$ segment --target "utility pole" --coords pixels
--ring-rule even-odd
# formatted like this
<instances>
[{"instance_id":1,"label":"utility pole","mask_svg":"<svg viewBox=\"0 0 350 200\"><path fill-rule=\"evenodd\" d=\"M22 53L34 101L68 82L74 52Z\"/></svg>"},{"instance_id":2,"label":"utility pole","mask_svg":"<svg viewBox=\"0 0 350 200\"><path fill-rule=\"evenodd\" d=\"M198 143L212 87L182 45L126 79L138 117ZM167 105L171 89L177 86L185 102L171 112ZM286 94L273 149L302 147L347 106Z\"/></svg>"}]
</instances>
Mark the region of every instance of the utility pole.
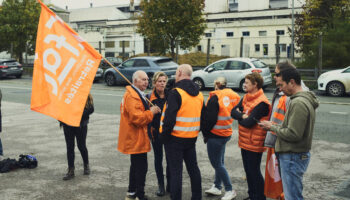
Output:
<instances>
[{"instance_id":1,"label":"utility pole","mask_svg":"<svg viewBox=\"0 0 350 200\"><path fill-rule=\"evenodd\" d=\"M244 39L245 38L241 37L240 44L240 57L243 57L243 47Z\"/></svg>"},{"instance_id":2,"label":"utility pole","mask_svg":"<svg viewBox=\"0 0 350 200\"><path fill-rule=\"evenodd\" d=\"M319 44L318 59L318 70L317 77L319 77L322 72L322 50L323 52L322 47L322 31L319 36Z\"/></svg>"},{"instance_id":3,"label":"utility pole","mask_svg":"<svg viewBox=\"0 0 350 200\"><path fill-rule=\"evenodd\" d=\"M294 0L292 0L292 31L291 46L291 60L293 64L294 62Z\"/></svg>"},{"instance_id":4,"label":"utility pole","mask_svg":"<svg viewBox=\"0 0 350 200\"><path fill-rule=\"evenodd\" d=\"M276 51L276 64L280 63L279 62L280 56L280 44L279 43L280 37L278 34L276 37L276 43L275 47Z\"/></svg>"},{"instance_id":5,"label":"utility pole","mask_svg":"<svg viewBox=\"0 0 350 200\"><path fill-rule=\"evenodd\" d=\"M208 38L207 49L207 57L206 64L208 67L209 63L210 49L210 38Z\"/></svg>"}]
</instances>

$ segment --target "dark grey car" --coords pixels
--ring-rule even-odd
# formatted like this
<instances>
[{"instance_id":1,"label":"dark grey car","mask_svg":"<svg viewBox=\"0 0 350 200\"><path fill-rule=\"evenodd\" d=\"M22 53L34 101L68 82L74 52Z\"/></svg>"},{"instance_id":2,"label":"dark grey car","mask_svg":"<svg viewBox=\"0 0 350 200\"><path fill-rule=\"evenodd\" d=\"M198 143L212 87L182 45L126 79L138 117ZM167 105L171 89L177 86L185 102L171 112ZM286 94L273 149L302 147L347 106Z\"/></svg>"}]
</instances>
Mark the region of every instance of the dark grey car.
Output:
<instances>
[{"instance_id":1,"label":"dark grey car","mask_svg":"<svg viewBox=\"0 0 350 200\"><path fill-rule=\"evenodd\" d=\"M146 72L150 79L149 83L149 87L151 87L152 83L151 79L155 73L159 71L163 71L167 75L169 79L169 84L172 84L174 81L175 74L178 64L174 62L171 58L165 57L146 56L144 57L138 57L132 58L124 62L116 67L131 83L132 81L132 76L134 72L138 70L142 70ZM127 81L122 78L113 68L108 68L104 73L104 78L107 85L110 86L120 84L127 84Z\"/></svg>"},{"instance_id":2,"label":"dark grey car","mask_svg":"<svg viewBox=\"0 0 350 200\"><path fill-rule=\"evenodd\" d=\"M21 78L23 71L22 65L19 63L14 59L0 59L0 78L8 77L10 76L14 76L17 78Z\"/></svg>"}]
</instances>

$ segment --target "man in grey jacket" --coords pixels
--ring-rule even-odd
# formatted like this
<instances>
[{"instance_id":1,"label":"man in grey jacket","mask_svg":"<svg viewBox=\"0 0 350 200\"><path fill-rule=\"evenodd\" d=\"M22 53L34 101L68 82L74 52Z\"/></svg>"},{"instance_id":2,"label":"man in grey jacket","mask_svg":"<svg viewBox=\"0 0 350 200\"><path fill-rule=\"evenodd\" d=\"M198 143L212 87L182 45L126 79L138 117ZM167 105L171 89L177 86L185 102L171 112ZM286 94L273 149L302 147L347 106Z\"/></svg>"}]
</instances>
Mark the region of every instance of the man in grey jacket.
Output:
<instances>
[{"instance_id":1,"label":"man in grey jacket","mask_svg":"<svg viewBox=\"0 0 350 200\"><path fill-rule=\"evenodd\" d=\"M303 188L302 181L303 176L308 166L310 159L310 152L312 141L313 132L316 114L315 111L319 104L315 94L309 91L304 91L301 85L301 80L300 75L296 69L291 68L280 72L281 77L277 84L281 91L282 91L288 96L290 96L290 103L283 122L280 126L269 121L263 121L258 124L264 128L264 129L276 132L277 138L275 146L275 150L278 156L281 170L281 175L285 200L298 200L303 199L302 192Z\"/></svg>"}]
</instances>

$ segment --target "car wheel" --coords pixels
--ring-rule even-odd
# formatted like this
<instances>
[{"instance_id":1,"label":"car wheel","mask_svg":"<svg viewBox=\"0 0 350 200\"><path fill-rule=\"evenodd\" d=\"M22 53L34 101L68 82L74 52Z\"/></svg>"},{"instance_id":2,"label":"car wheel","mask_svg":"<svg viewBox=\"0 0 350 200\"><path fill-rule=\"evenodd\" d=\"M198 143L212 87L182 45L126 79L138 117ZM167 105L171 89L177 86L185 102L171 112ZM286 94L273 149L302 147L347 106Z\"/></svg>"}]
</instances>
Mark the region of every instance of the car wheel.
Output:
<instances>
[{"instance_id":1,"label":"car wheel","mask_svg":"<svg viewBox=\"0 0 350 200\"><path fill-rule=\"evenodd\" d=\"M22 76L22 74L18 74L20 75L16 75L16 78L21 78Z\"/></svg>"},{"instance_id":2,"label":"car wheel","mask_svg":"<svg viewBox=\"0 0 350 200\"><path fill-rule=\"evenodd\" d=\"M245 80L241 80L239 87L240 90L244 92L243 83L244 85Z\"/></svg>"},{"instance_id":3,"label":"car wheel","mask_svg":"<svg viewBox=\"0 0 350 200\"><path fill-rule=\"evenodd\" d=\"M326 90L329 95L334 96L342 96L344 94L345 88L344 90L344 85L342 83L335 81L333 82L331 82L327 85Z\"/></svg>"},{"instance_id":4,"label":"car wheel","mask_svg":"<svg viewBox=\"0 0 350 200\"><path fill-rule=\"evenodd\" d=\"M105 81L108 86L112 86L116 84L116 79L114 75L115 74L109 73L107 75L106 73L105 80Z\"/></svg>"},{"instance_id":5,"label":"car wheel","mask_svg":"<svg viewBox=\"0 0 350 200\"><path fill-rule=\"evenodd\" d=\"M204 87L204 83L203 80L199 78L195 78L193 81L194 83L198 85L199 89L200 90L204 89L205 85Z\"/></svg>"}]
</instances>

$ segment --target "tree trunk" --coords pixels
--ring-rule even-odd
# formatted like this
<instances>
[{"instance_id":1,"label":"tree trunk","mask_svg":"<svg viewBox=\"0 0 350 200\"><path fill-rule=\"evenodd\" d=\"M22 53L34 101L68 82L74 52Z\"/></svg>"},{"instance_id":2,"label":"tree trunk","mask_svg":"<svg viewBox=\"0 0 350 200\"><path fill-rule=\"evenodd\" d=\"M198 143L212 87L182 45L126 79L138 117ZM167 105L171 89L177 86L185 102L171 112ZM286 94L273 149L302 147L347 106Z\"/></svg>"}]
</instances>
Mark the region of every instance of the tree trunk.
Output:
<instances>
[{"instance_id":1,"label":"tree trunk","mask_svg":"<svg viewBox=\"0 0 350 200\"><path fill-rule=\"evenodd\" d=\"M171 39L170 42L171 55L173 60L175 60L175 40L173 39Z\"/></svg>"}]
</instances>

